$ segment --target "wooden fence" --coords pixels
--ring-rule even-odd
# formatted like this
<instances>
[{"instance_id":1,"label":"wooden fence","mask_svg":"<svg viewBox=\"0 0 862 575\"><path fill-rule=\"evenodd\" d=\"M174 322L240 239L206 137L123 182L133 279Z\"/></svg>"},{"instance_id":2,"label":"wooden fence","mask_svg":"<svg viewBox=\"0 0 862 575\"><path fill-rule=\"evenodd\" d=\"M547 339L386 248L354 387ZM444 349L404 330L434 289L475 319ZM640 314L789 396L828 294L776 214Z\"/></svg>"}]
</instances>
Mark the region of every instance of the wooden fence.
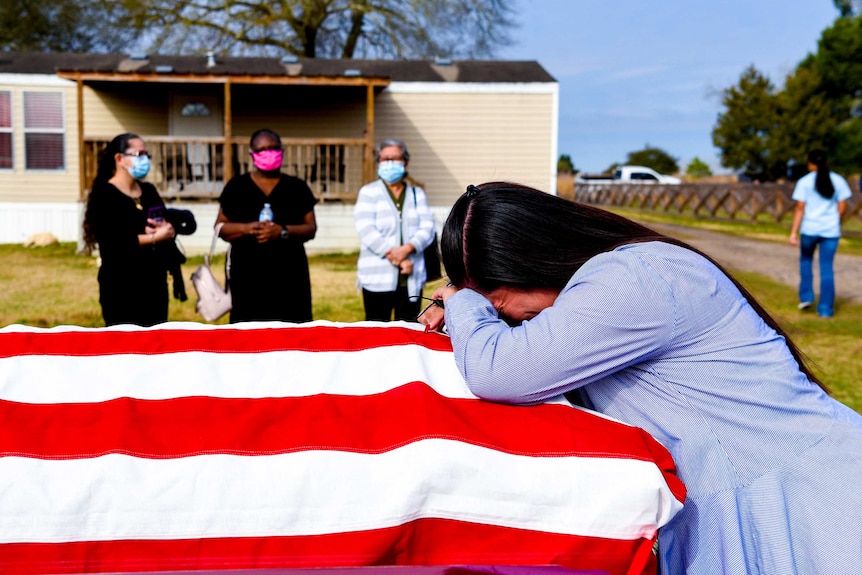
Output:
<instances>
[{"instance_id":1,"label":"wooden fence","mask_svg":"<svg viewBox=\"0 0 862 575\"><path fill-rule=\"evenodd\" d=\"M696 184L692 183L679 185L574 183L573 199L579 202L601 206L613 206L673 214L680 214L707 219L717 219L755 222L766 217L776 222L791 221L795 203L792 198L793 183L780 184L772 183ZM862 218L862 198L855 192L848 202L848 209L844 220Z\"/></svg>"}]
</instances>

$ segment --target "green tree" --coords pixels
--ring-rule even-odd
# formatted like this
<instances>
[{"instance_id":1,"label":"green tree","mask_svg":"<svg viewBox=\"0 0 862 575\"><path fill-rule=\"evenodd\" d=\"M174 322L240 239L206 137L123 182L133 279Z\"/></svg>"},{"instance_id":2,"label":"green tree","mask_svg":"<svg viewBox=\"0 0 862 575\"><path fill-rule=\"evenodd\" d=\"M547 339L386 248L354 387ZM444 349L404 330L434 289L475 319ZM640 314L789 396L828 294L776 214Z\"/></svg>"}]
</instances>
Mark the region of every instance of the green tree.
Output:
<instances>
[{"instance_id":1,"label":"green tree","mask_svg":"<svg viewBox=\"0 0 862 575\"><path fill-rule=\"evenodd\" d=\"M574 164L569 154L564 154L559 157L557 168L557 172L567 174L575 173L576 172Z\"/></svg>"},{"instance_id":2,"label":"green tree","mask_svg":"<svg viewBox=\"0 0 862 575\"><path fill-rule=\"evenodd\" d=\"M811 64L820 76L818 89L823 95L829 110L832 139L823 145L830 157L830 165L840 171L857 173L862 163L862 79L862 16L837 18L832 26L824 30L818 43L817 53L811 58Z\"/></svg>"},{"instance_id":3,"label":"green tree","mask_svg":"<svg viewBox=\"0 0 862 575\"><path fill-rule=\"evenodd\" d=\"M805 165L808 152L815 148L834 151L837 140L837 131L840 122L837 118L835 100L830 98L822 88L822 80L812 55L797 66L796 70L786 78L784 89L776 94L778 118L769 141L771 155L799 165Z\"/></svg>"},{"instance_id":4,"label":"green tree","mask_svg":"<svg viewBox=\"0 0 862 575\"><path fill-rule=\"evenodd\" d=\"M643 149L629 153L626 164L643 166L651 168L656 171L663 174L673 174L679 172L678 159L671 156L665 151L659 148L650 146L648 143Z\"/></svg>"},{"instance_id":5,"label":"green tree","mask_svg":"<svg viewBox=\"0 0 862 575\"><path fill-rule=\"evenodd\" d=\"M719 116L712 135L714 145L720 149L722 165L743 171L748 176L759 180L772 181L785 176L788 157L775 154L773 148L776 136L775 132L780 120L779 103L775 88L769 79L757 70L753 65L743 72L737 85L725 89L722 93L722 103L725 109Z\"/></svg>"},{"instance_id":6,"label":"green tree","mask_svg":"<svg viewBox=\"0 0 862 575\"><path fill-rule=\"evenodd\" d=\"M0 49L19 51L39 51L108 52L126 49L136 36L135 30L129 27L130 22L126 4L122 2L105 2L101 0L1 0L0 5Z\"/></svg>"},{"instance_id":7,"label":"green tree","mask_svg":"<svg viewBox=\"0 0 862 575\"><path fill-rule=\"evenodd\" d=\"M712 172L708 164L696 156L689 162L685 173L689 176L696 178L711 176Z\"/></svg>"},{"instance_id":8,"label":"green tree","mask_svg":"<svg viewBox=\"0 0 862 575\"><path fill-rule=\"evenodd\" d=\"M836 7L839 10L841 17L850 17L860 13L860 4L862 4L859 0L833 0Z\"/></svg>"},{"instance_id":9,"label":"green tree","mask_svg":"<svg viewBox=\"0 0 862 575\"><path fill-rule=\"evenodd\" d=\"M211 49L221 53L265 55L290 54L308 57L339 58L431 58L435 57L474 58L491 56L499 47L510 44L509 32L515 25L511 0L149 0L145 0L136 14L137 28L153 33L153 49L170 52L200 52Z\"/></svg>"}]
</instances>

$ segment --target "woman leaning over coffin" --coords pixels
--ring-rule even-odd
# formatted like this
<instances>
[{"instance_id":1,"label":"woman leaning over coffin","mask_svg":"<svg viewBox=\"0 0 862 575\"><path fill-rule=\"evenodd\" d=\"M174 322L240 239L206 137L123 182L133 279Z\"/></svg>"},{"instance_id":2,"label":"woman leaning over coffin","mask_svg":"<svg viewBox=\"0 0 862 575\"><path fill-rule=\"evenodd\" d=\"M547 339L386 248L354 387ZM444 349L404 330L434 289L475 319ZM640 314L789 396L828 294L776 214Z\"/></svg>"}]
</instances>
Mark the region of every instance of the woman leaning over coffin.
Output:
<instances>
[{"instance_id":1,"label":"woman leaning over coffin","mask_svg":"<svg viewBox=\"0 0 862 575\"><path fill-rule=\"evenodd\" d=\"M442 233L442 258L453 286L437 289L432 297L444 299L445 311L432 306L420 320L435 329L444 322L452 341L457 364L471 390L481 398L507 403L532 404L563 394L576 395L588 407L648 431L671 451L688 492L684 508L659 534L661 573L733 574L862 573L862 515L852 511L862 507L862 416L829 396L782 329L748 293L716 263L692 247L616 215L514 184L490 183L470 188L454 205Z\"/></svg>"}]
</instances>

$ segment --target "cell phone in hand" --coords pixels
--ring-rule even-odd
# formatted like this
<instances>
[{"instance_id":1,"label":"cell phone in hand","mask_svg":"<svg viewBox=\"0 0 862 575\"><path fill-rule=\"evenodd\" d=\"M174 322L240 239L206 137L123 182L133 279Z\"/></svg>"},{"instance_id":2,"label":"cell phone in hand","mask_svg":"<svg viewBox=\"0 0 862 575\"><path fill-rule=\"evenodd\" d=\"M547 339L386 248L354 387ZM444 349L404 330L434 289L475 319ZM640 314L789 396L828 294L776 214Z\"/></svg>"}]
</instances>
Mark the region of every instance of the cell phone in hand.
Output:
<instances>
[{"instance_id":1,"label":"cell phone in hand","mask_svg":"<svg viewBox=\"0 0 862 575\"><path fill-rule=\"evenodd\" d=\"M160 206L149 207L148 214L148 219L154 220L157 224L161 224L164 220L164 214L165 216L164 207Z\"/></svg>"}]
</instances>

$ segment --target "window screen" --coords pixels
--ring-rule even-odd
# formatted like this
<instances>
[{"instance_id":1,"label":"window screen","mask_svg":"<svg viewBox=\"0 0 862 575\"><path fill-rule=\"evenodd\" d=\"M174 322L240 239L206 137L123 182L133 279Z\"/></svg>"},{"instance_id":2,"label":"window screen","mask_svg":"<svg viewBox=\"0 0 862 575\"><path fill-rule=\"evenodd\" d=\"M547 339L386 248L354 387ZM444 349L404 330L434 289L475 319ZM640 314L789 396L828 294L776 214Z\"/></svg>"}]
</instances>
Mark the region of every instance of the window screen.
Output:
<instances>
[{"instance_id":1,"label":"window screen","mask_svg":"<svg viewBox=\"0 0 862 575\"><path fill-rule=\"evenodd\" d=\"M0 169L13 169L12 126L11 92L6 92L0 91Z\"/></svg>"},{"instance_id":2,"label":"window screen","mask_svg":"<svg viewBox=\"0 0 862 575\"><path fill-rule=\"evenodd\" d=\"M65 140L63 110L63 95L59 92L24 92L24 118L25 158L26 168L33 170L60 170L65 168L64 144Z\"/></svg>"}]
</instances>

